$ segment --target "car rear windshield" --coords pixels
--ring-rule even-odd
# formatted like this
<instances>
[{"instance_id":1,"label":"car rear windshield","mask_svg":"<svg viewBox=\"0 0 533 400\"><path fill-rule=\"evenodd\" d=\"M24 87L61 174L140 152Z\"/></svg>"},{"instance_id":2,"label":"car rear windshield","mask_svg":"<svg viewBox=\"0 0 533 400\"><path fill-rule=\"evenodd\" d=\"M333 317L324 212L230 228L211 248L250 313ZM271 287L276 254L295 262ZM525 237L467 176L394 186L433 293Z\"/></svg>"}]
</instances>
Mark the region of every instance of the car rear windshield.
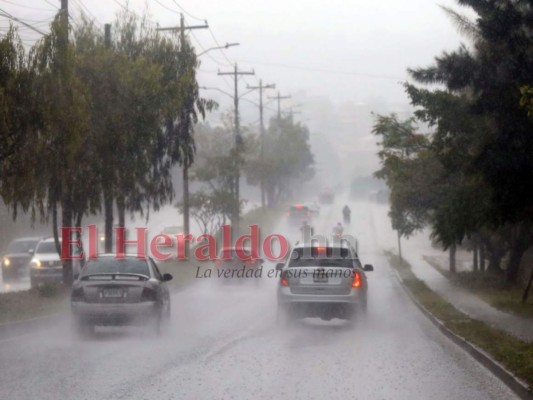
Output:
<instances>
[{"instance_id":1,"label":"car rear windshield","mask_svg":"<svg viewBox=\"0 0 533 400\"><path fill-rule=\"evenodd\" d=\"M40 242L35 252L35 253L42 254L52 254L56 253L57 255L57 250L54 241L48 241L44 242ZM61 247L61 243L60 241L60 245Z\"/></svg>"},{"instance_id":2,"label":"car rear windshield","mask_svg":"<svg viewBox=\"0 0 533 400\"><path fill-rule=\"evenodd\" d=\"M18 241L11 242L7 250L8 253L28 253L28 251L33 249L34 250L36 245L38 242L38 240L16 240Z\"/></svg>"},{"instance_id":3,"label":"car rear windshield","mask_svg":"<svg viewBox=\"0 0 533 400\"><path fill-rule=\"evenodd\" d=\"M289 268L294 267L314 266L327 267L354 268L354 261L352 253L346 248L316 247L310 247L308 248L300 248L293 250L289 264Z\"/></svg>"},{"instance_id":4,"label":"car rear windshield","mask_svg":"<svg viewBox=\"0 0 533 400\"><path fill-rule=\"evenodd\" d=\"M122 260L111 258L101 258L94 260L90 260L83 269L82 277L83 276L98 274L104 274L121 273L138 274L150 276L148 264L144 259L138 259L134 257L128 257Z\"/></svg>"},{"instance_id":5,"label":"car rear windshield","mask_svg":"<svg viewBox=\"0 0 533 400\"><path fill-rule=\"evenodd\" d=\"M293 213L307 213L309 210L307 206L291 206L290 208L290 212Z\"/></svg>"}]
</instances>

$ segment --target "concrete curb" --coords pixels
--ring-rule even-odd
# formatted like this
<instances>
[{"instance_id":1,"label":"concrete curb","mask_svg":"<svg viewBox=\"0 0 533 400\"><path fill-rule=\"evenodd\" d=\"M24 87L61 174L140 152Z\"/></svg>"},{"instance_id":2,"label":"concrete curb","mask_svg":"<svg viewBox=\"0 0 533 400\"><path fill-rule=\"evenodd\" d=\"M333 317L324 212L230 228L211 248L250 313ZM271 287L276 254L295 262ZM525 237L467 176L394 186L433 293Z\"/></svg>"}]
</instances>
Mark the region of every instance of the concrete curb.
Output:
<instances>
[{"instance_id":1,"label":"concrete curb","mask_svg":"<svg viewBox=\"0 0 533 400\"><path fill-rule=\"evenodd\" d=\"M464 338L456 334L444 325L445 324L423 306L415 297L409 289L404 284L398 272L393 268L395 275L401 286L409 297L421 312L447 337L469 354L477 361L487 368L515 393L519 397L524 400L533 400L533 392L526 383L509 371L484 351L468 341Z\"/></svg>"}]
</instances>

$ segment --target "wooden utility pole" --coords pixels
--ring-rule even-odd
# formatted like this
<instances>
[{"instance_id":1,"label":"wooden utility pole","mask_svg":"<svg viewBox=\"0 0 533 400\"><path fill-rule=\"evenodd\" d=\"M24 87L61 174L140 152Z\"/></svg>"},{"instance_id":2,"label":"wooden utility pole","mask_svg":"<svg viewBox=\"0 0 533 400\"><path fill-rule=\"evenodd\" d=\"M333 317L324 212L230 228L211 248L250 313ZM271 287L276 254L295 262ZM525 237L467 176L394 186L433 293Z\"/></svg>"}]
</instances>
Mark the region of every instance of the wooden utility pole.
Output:
<instances>
[{"instance_id":1,"label":"wooden utility pole","mask_svg":"<svg viewBox=\"0 0 533 400\"><path fill-rule=\"evenodd\" d=\"M279 121L281 118L281 100L291 98L291 95L281 96L279 90L277 96L267 98L275 100L277 101L277 117Z\"/></svg>"},{"instance_id":2,"label":"wooden utility pole","mask_svg":"<svg viewBox=\"0 0 533 400\"><path fill-rule=\"evenodd\" d=\"M263 164L264 159L264 143L265 129L264 124L263 101L263 89L275 89L275 84L264 85L261 79L258 86L249 86L246 88L253 90L259 89L260 101L259 100L260 117L260 159L262 164ZM263 165L262 166L261 173L260 185L261 193L261 200L262 208L265 209L265 197L264 178L263 173L264 175Z\"/></svg>"},{"instance_id":3,"label":"wooden utility pole","mask_svg":"<svg viewBox=\"0 0 533 400\"><path fill-rule=\"evenodd\" d=\"M110 48L111 46L111 24L105 24L104 29L105 27L105 44L106 48Z\"/></svg>"},{"instance_id":4,"label":"wooden utility pole","mask_svg":"<svg viewBox=\"0 0 533 400\"><path fill-rule=\"evenodd\" d=\"M239 71L236 63L233 72L218 72L218 76L227 75L232 75L234 80L234 90L235 134L235 146L236 154L238 154L238 150L242 142L242 138L240 132L240 128L239 113L238 109L239 105L238 84L238 77L242 75L255 75L255 71ZM240 178L240 166L238 166L235 175L235 199L232 222L233 228L233 232L237 235L239 230L240 204L239 184Z\"/></svg>"},{"instance_id":5,"label":"wooden utility pole","mask_svg":"<svg viewBox=\"0 0 533 400\"><path fill-rule=\"evenodd\" d=\"M190 231L190 214L189 187L189 169L191 165L189 157L185 155L183 163L182 175L183 179L183 230L185 235L189 235ZM185 26L185 21L182 13L180 16L180 25L177 27L157 28L158 31L169 31L174 32L179 31L180 35L180 51L183 52L185 48L186 39L185 32L186 30L205 29L209 28L207 22L203 25L189 26ZM188 241L186 241L186 253L188 256ZM181 118L188 118L185 115Z\"/></svg>"}]
</instances>

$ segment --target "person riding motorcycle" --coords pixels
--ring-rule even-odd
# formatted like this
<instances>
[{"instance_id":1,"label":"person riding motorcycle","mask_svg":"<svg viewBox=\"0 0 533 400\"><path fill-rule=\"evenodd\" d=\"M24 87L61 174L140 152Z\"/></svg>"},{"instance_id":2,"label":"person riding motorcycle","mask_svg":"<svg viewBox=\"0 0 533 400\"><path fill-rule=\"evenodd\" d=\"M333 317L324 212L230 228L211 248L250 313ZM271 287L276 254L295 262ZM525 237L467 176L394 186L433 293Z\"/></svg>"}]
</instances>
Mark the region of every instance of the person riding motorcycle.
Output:
<instances>
[{"instance_id":1,"label":"person riding motorcycle","mask_svg":"<svg viewBox=\"0 0 533 400\"><path fill-rule=\"evenodd\" d=\"M342 211L343 215L344 221L346 224L349 224L351 219L351 211L347 204L345 206Z\"/></svg>"},{"instance_id":2,"label":"person riding motorcycle","mask_svg":"<svg viewBox=\"0 0 533 400\"><path fill-rule=\"evenodd\" d=\"M307 220L304 220L301 227L300 226L300 230L302 237L302 239L305 239L307 234L310 236L313 236L314 234L314 228L309 224Z\"/></svg>"},{"instance_id":3,"label":"person riding motorcycle","mask_svg":"<svg viewBox=\"0 0 533 400\"><path fill-rule=\"evenodd\" d=\"M335 227L334 225L333 232L335 237L341 237L343 233L344 228L343 227L341 223L342 222L338 222L338 223Z\"/></svg>"}]
</instances>

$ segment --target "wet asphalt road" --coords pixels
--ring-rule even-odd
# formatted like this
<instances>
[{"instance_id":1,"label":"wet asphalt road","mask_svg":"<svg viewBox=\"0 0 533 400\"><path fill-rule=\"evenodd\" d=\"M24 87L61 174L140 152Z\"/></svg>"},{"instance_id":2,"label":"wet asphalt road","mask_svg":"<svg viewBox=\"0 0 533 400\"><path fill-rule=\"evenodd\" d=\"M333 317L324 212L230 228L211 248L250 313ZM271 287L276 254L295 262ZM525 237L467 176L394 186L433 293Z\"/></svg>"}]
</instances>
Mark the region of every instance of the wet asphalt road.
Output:
<instances>
[{"instance_id":1,"label":"wet asphalt road","mask_svg":"<svg viewBox=\"0 0 533 400\"><path fill-rule=\"evenodd\" d=\"M73 334L68 321L48 331L32 333L0 342L0 399L282 399L511 399L516 398L499 380L441 334L414 306L400 287L384 257L380 238L388 227L374 225L370 205L350 203L352 210L352 231L359 238L359 250L363 263L373 263L375 271L369 274L369 316L350 326L340 320L326 321L307 319L285 329L276 328L276 281L265 279L258 288L253 284L222 287L212 280L199 280L191 287L173 296L172 324L160 338L145 330L101 329L92 340L82 341ZM338 221L342 205L339 200L332 206L322 207L320 221L315 222L315 230L329 230ZM286 226L281 222L280 233L287 233ZM273 268L273 264L266 264L264 268Z\"/></svg>"}]
</instances>

